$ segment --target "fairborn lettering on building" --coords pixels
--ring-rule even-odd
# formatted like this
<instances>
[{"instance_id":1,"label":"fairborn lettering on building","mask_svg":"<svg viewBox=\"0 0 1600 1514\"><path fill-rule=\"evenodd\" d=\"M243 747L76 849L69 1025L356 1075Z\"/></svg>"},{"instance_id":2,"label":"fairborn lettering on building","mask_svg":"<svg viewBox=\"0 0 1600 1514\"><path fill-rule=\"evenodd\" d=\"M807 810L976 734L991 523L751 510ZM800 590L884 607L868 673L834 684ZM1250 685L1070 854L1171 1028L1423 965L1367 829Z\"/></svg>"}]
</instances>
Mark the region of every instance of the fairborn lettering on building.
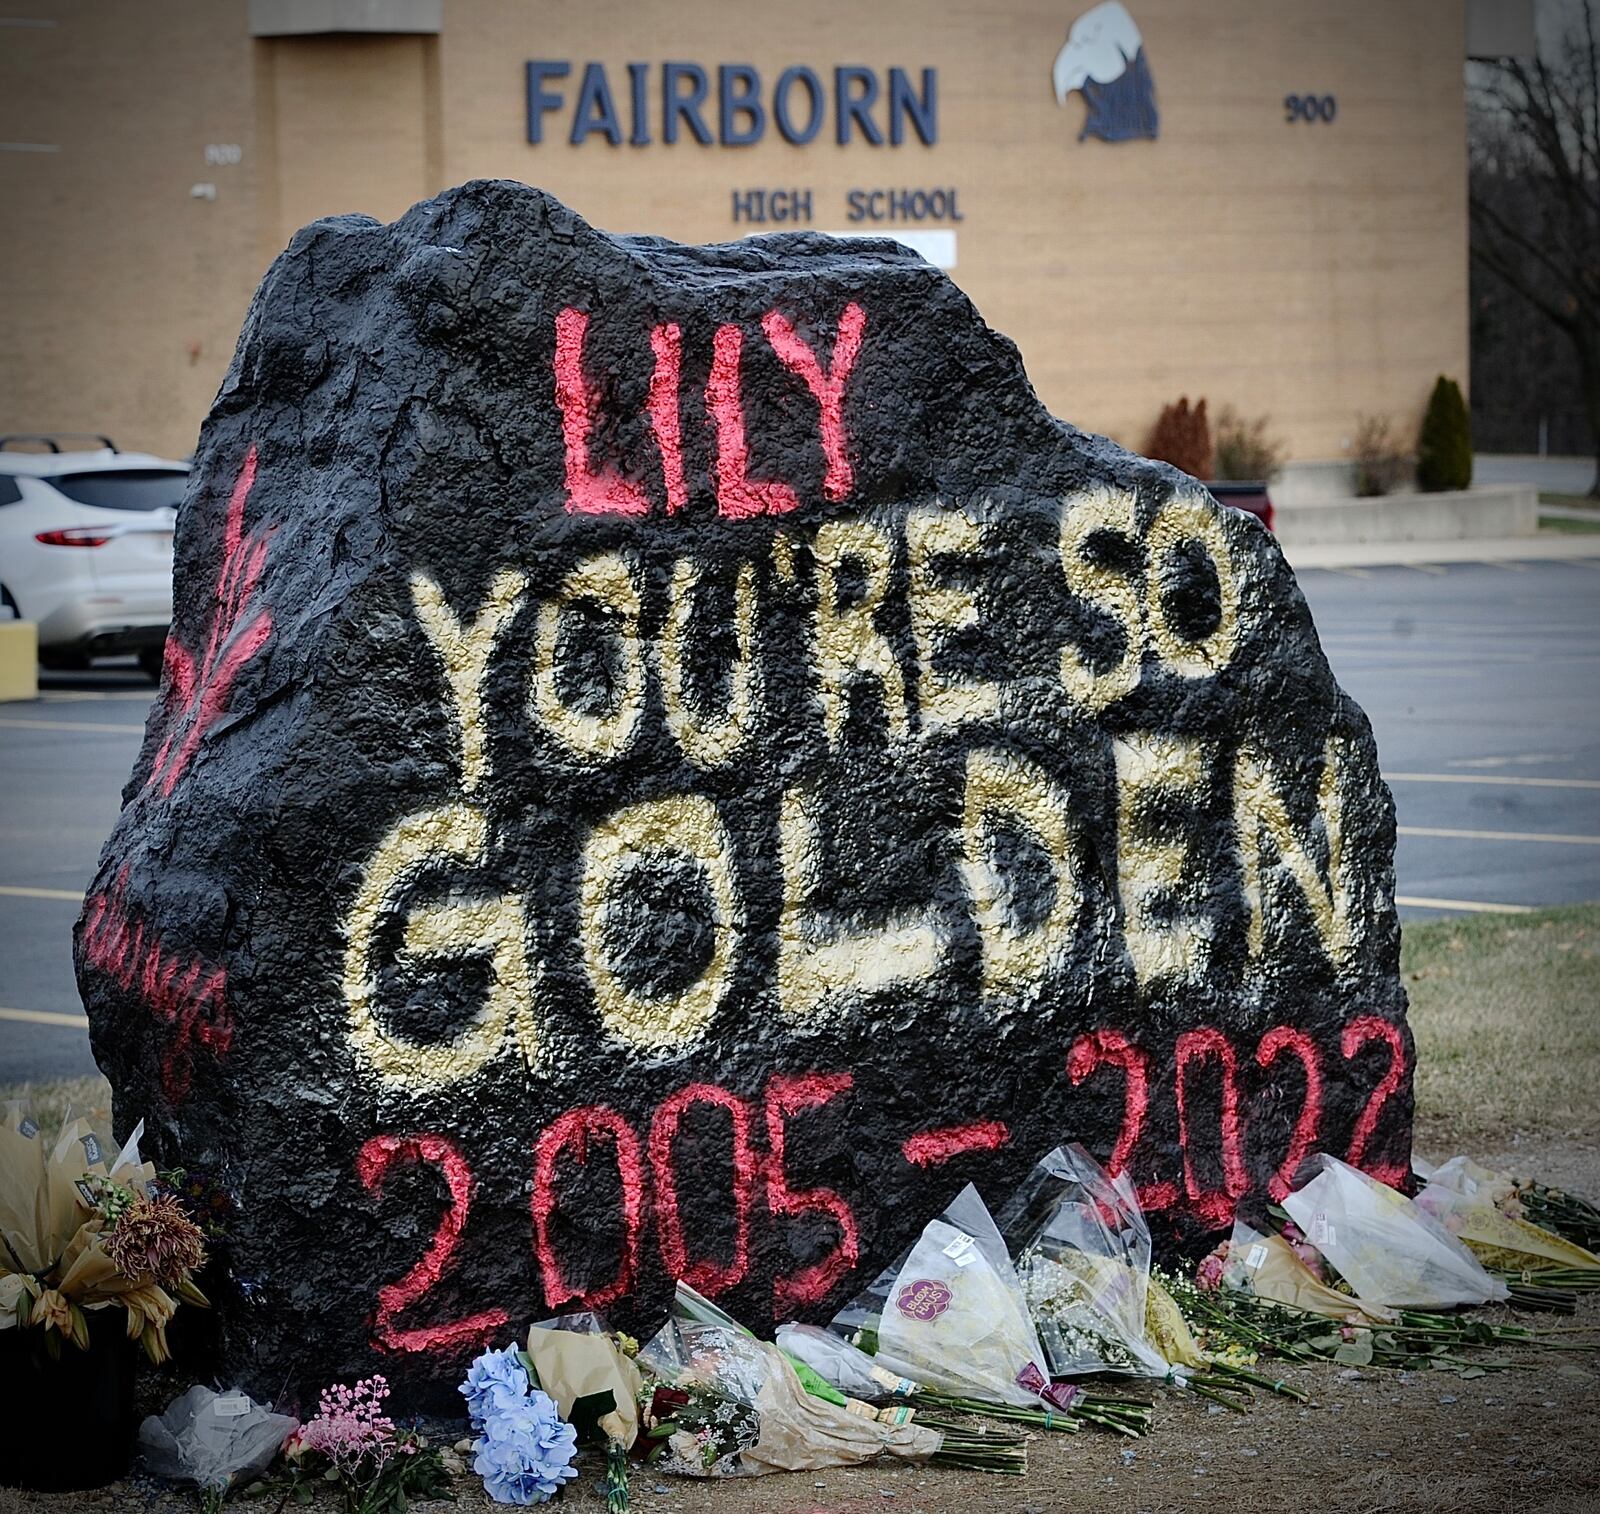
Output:
<instances>
[{"instance_id":1,"label":"fairborn lettering on building","mask_svg":"<svg viewBox=\"0 0 1600 1514\"><path fill-rule=\"evenodd\" d=\"M565 121L565 140L576 147L597 136L611 146L692 143L728 147L760 144L771 125L786 142L800 147L815 141L831 121L834 143L899 147L915 139L930 147L938 142L937 69L843 65L820 69L799 63L784 68L768 88L759 69L747 63L630 62L614 87L605 63L534 59L526 63L527 141L534 146L557 139L557 126Z\"/></svg>"}]
</instances>

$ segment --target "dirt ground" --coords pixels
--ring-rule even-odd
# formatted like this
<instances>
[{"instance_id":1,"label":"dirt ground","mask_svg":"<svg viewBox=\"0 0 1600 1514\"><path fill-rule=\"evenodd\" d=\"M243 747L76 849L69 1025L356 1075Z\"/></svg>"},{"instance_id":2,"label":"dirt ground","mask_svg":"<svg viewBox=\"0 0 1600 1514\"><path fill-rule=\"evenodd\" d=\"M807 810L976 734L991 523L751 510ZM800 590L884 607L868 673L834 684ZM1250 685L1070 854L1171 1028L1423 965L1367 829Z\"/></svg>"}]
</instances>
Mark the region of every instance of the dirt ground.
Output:
<instances>
[{"instance_id":1,"label":"dirt ground","mask_svg":"<svg viewBox=\"0 0 1600 1514\"><path fill-rule=\"evenodd\" d=\"M1258 1394L1248 1415L1234 1415L1183 1394L1160 1394L1151 1436L1130 1441L1099 1431L1034 1437L1025 1479L887 1465L712 1484L635 1474L632 1505L643 1514L1035 1514L1091 1510L1099 1514L1175 1514L1191 1510L1264 1512L1278 1506L1356 1514L1563 1514L1600 1509L1600 1293L1583 1298L1577 1318L1528 1316L1519 1321L1537 1328L1590 1331L1556 1338L1587 1349L1553 1353L1499 1353L1518 1369L1471 1379L1440 1372L1402 1373L1323 1366L1285 1372L1311 1403ZM1417 1150L1436 1162L1464 1149L1484 1162L1600 1199L1600 905L1518 917L1443 922L1407 930L1403 962L1419 1051ZM99 1492L49 1497L0 1490L0 1514L176 1514L197 1504L138 1477ZM597 1462L589 1455L555 1507L594 1512L604 1508ZM413 1505L427 1514L491 1508L476 1477L457 1478L457 1502ZM85 1101L94 1090L67 1086L41 1091L59 1102ZM278 1514L277 1493L229 1506Z\"/></svg>"}]
</instances>

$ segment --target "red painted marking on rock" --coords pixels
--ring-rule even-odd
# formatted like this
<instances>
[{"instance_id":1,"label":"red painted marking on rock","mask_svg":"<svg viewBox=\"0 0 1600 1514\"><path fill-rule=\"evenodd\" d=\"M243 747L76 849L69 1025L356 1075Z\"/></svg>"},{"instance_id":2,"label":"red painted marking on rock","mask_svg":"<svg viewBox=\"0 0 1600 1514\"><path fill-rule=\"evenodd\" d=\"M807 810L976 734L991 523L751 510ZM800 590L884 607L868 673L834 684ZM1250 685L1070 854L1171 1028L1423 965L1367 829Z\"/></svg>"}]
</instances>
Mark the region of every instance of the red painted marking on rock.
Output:
<instances>
[{"instance_id":1,"label":"red painted marking on rock","mask_svg":"<svg viewBox=\"0 0 1600 1514\"><path fill-rule=\"evenodd\" d=\"M1106 1166L1113 1176L1128 1169L1142 1132L1149 1105L1149 1054L1118 1031L1104 1028L1078 1036L1068 1053L1067 1073L1073 1085L1078 1086L1105 1064L1122 1069L1125 1080L1124 1113L1118 1137ZM1170 1208L1177 1202L1178 1190L1172 1183L1160 1182L1139 1186L1137 1197L1145 1212L1158 1212Z\"/></svg>"},{"instance_id":2,"label":"red painted marking on rock","mask_svg":"<svg viewBox=\"0 0 1600 1514\"><path fill-rule=\"evenodd\" d=\"M267 641L274 621L265 606L251 613L272 528L246 536L243 527L244 508L257 474L257 449L250 446L231 494L224 528L223 553L213 597L212 619L204 653L198 660L170 633L166 645L166 730L144 787L158 784L162 795L168 797L191 763L205 733L226 713L230 692L241 671Z\"/></svg>"},{"instance_id":3,"label":"red painted marking on rock","mask_svg":"<svg viewBox=\"0 0 1600 1514\"><path fill-rule=\"evenodd\" d=\"M1365 1170L1380 1181L1398 1188L1408 1179L1406 1164L1386 1163L1366 1167L1366 1155L1384 1106L1402 1084L1406 1070L1404 1038L1399 1026L1374 1014L1353 1019L1344 1028L1341 1038L1341 1053L1347 1061L1352 1059L1369 1043L1380 1040L1390 1048L1390 1062L1386 1072L1369 1097L1356 1121L1346 1159L1350 1165Z\"/></svg>"},{"instance_id":4,"label":"red painted marking on rock","mask_svg":"<svg viewBox=\"0 0 1600 1514\"><path fill-rule=\"evenodd\" d=\"M220 1060L230 1049L234 1025L226 1002L226 969L166 949L161 936L140 920L130 923L125 894L128 870L123 869L112 889L89 898L84 933L85 962L109 977L125 991L138 994L158 1022L175 1027L162 1056L162 1086L168 1101L176 1106L186 1095L192 1081L194 1047L201 1046Z\"/></svg>"},{"instance_id":5,"label":"red painted marking on rock","mask_svg":"<svg viewBox=\"0 0 1600 1514\"><path fill-rule=\"evenodd\" d=\"M1201 1026L1178 1037L1175 1053L1175 1082L1180 1146L1182 1150L1185 1190L1194 1211L1204 1220L1220 1227L1231 1221L1235 1203L1248 1189L1248 1178L1243 1156L1243 1137L1238 1108L1236 1055L1230 1042L1218 1029ZM1221 1152L1224 1186L1221 1190L1202 1188L1192 1162L1186 1103L1186 1074L1189 1063L1213 1057L1219 1061L1222 1078L1220 1122Z\"/></svg>"},{"instance_id":6,"label":"red painted marking on rock","mask_svg":"<svg viewBox=\"0 0 1600 1514\"><path fill-rule=\"evenodd\" d=\"M999 1121L984 1121L945 1127L922 1132L906 1138L902 1145L902 1153L906 1161L914 1166L927 1167L941 1165L968 1151L995 1151L1010 1140L1009 1126Z\"/></svg>"},{"instance_id":7,"label":"red painted marking on rock","mask_svg":"<svg viewBox=\"0 0 1600 1514\"><path fill-rule=\"evenodd\" d=\"M676 514L687 505L687 487L682 449L679 404L682 341L680 327L675 324L662 324L652 330L651 343L655 361L649 392L649 410L653 430L661 453L668 513Z\"/></svg>"},{"instance_id":8,"label":"red painted marking on rock","mask_svg":"<svg viewBox=\"0 0 1600 1514\"><path fill-rule=\"evenodd\" d=\"M1306 1085L1304 1098L1285 1157L1268 1184L1269 1195L1276 1202L1281 1202L1291 1188L1298 1169L1315 1142L1322 1118L1323 1100L1323 1083L1320 1055L1314 1042L1305 1032L1285 1026L1278 1026L1268 1031L1258 1045L1255 1055L1256 1063L1265 1070L1286 1051L1298 1058L1304 1071Z\"/></svg>"},{"instance_id":9,"label":"red painted marking on rock","mask_svg":"<svg viewBox=\"0 0 1600 1514\"><path fill-rule=\"evenodd\" d=\"M381 1350L411 1352L439 1351L478 1341L507 1324L509 1316L502 1310L490 1310L448 1323L400 1329L393 1324L395 1316L419 1301L438 1284L451 1262L468 1217L473 1186L471 1169L455 1144L446 1136L423 1133L405 1136L379 1135L368 1138L356 1156L356 1171L365 1189L375 1198L380 1195L385 1178L394 1165L427 1162L443 1174L451 1198L427 1252L401 1279L380 1287L372 1329L372 1345Z\"/></svg>"},{"instance_id":10,"label":"red painted marking on rock","mask_svg":"<svg viewBox=\"0 0 1600 1514\"><path fill-rule=\"evenodd\" d=\"M599 413L598 401L582 370L582 354L589 318L586 313L568 306L556 314L556 344L554 362L556 399L561 412L565 456L566 508L569 513L643 515L650 513L650 499L642 483L623 478L614 466L607 465L596 470L591 461L590 443Z\"/></svg>"},{"instance_id":11,"label":"red painted marking on rock","mask_svg":"<svg viewBox=\"0 0 1600 1514\"><path fill-rule=\"evenodd\" d=\"M799 507L798 495L786 484L773 480L753 480L748 475L748 452L740 381L743 334L737 324L719 325L713 340L713 361L706 388L706 406L714 422L716 441L715 484L719 514L732 519L785 514Z\"/></svg>"},{"instance_id":12,"label":"red painted marking on rock","mask_svg":"<svg viewBox=\"0 0 1600 1514\"><path fill-rule=\"evenodd\" d=\"M860 351L867 316L861 306L853 302L846 304L839 321L830 370L825 373L815 352L798 336L789 321L776 310L766 313L761 324L777 356L790 371L801 377L820 406L820 431L826 466L823 488L827 498L836 502L848 496L853 481L842 411L845 387Z\"/></svg>"},{"instance_id":13,"label":"red painted marking on rock","mask_svg":"<svg viewBox=\"0 0 1600 1514\"><path fill-rule=\"evenodd\" d=\"M625 1117L606 1106L594 1105L570 1110L548 1125L537 1140L532 1207L535 1244L546 1306L554 1309L580 1297L586 1309L604 1309L630 1294L639 1274L641 1241L645 1215L645 1166L639 1138ZM569 1147L579 1165L587 1165L590 1136L608 1139L613 1143L622 1188L624 1229L616 1277L602 1287L577 1288L565 1279L554 1251L550 1220L558 1205L554 1183L557 1160Z\"/></svg>"},{"instance_id":14,"label":"red painted marking on rock","mask_svg":"<svg viewBox=\"0 0 1600 1514\"><path fill-rule=\"evenodd\" d=\"M839 1241L827 1256L790 1276L774 1279L774 1305L780 1319L794 1309L819 1303L858 1260L860 1231L849 1203L833 1189L796 1190L789 1187L786 1170L788 1118L821 1107L853 1088L853 1076L848 1073L823 1074L814 1072L797 1076L773 1075L765 1089L765 1113L769 1150L767 1173L768 1207L773 1216L795 1216L810 1212L826 1215L839 1230Z\"/></svg>"},{"instance_id":15,"label":"red painted marking on rock","mask_svg":"<svg viewBox=\"0 0 1600 1514\"><path fill-rule=\"evenodd\" d=\"M748 1271L750 1255L750 1218L760 1164L751 1142L751 1114L746 1101L716 1084L690 1084L670 1096L659 1106L652 1121L649 1139L650 1164L655 1186L657 1227L662 1259L670 1276L684 1281L710 1299L740 1283ZM680 1213L673 1147L682 1117L696 1104L723 1109L730 1116L735 1226L733 1257L727 1264L701 1258L691 1262Z\"/></svg>"}]
</instances>

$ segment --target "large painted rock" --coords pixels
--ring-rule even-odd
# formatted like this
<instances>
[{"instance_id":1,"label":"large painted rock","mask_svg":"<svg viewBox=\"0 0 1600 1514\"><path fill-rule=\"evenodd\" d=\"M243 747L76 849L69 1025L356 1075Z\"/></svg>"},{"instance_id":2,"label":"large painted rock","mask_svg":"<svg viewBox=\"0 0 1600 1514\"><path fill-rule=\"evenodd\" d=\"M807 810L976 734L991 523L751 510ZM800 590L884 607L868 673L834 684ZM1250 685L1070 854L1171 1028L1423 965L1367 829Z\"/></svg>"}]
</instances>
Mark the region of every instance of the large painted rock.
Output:
<instances>
[{"instance_id":1,"label":"large painted rock","mask_svg":"<svg viewBox=\"0 0 1600 1514\"><path fill-rule=\"evenodd\" d=\"M1307 1152L1328 1150L1397 1180L1409 1160L1412 1073L1392 897L1393 815L1366 720L1332 679L1304 601L1270 534L1184 477L1055 421L1037 402L1016 354L944 276L893 244L788 235L705 249L601 234L534 189L477 182L418 206L393 225L342 217L305 228L266 276L205 429L178 529L175 619L161 694L77 934L79 981L123 1127L142 1114L159 1161L212 1172L233 1195L224 1339L229 1369L260 1390L382 1366L413 1389L450 1382L477 1345L579 1297L638 1329L658 1320L677 1274L757 1325L826 1315L970 1179L997 1204L1040 1153L1075 1138L1134 1174L1159 1235L1219 1228L1245 1197L1281 1193Z\"/></svg>"}]
</instances>

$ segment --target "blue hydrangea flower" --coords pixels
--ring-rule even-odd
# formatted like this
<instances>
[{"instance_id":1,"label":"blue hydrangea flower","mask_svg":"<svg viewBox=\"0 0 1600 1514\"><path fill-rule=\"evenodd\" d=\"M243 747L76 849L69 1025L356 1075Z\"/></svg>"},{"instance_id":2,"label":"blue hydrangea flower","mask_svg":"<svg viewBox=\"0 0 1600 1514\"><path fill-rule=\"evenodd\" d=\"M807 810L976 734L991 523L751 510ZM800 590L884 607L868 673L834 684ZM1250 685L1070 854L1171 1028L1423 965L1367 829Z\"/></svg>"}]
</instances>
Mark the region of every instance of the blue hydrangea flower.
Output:
<instances>
[{"instance_id":1,"label":"blue hydrangea flower","mask_svg":"<svg viewBox=\"0 0 1600 1514\"><path fill-rule=\"evenodd\" d=\"M528 1374L521 1361L518 1347L513 1345L498 1351L487 1351L474 1360L459 1390L466 1401L469 1417L476 1428L482 1429L486 1418L496 1411L513 1409L525 1400L531 1386Z\"/></svg>"},{"instance_id":2,"label":"blue hydrangea flower","mask_svg":"<svg viewBox=\"0 0 1600 1514\"><path fill-rule=\"evenodd\" d=\"M564 1482L575 1479L576 1431L561 1419L555 1401L535 1388L519 1403L492 1406L482 1422L482 1433L474 1443L474 1468L494 1502L518 1505L540 1504L552 1498Z\"/></svg>"}]
</instances>

